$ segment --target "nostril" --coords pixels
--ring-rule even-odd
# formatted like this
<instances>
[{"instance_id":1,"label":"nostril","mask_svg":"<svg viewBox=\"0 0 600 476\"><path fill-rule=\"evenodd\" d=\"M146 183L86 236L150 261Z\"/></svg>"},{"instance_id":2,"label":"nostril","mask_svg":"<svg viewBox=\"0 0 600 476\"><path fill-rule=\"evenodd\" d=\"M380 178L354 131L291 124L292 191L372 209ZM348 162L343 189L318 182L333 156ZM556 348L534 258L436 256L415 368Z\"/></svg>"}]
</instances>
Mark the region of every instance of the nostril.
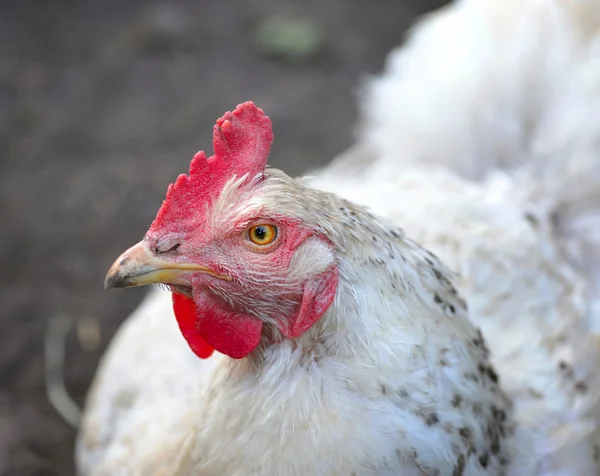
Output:
<instances>
[{"instance_id":1,"label":"nostril","mask_svg":"<svg viewBox=\"0 0 600 476\"><path fill-rule=\"evenodd\" d=\"M169 252L173 252L177 250L180 246L181 244L175 240L171 239L160 242L156 245L155 251L157 254L161 254Z\"/></svg>"}]
</instances>

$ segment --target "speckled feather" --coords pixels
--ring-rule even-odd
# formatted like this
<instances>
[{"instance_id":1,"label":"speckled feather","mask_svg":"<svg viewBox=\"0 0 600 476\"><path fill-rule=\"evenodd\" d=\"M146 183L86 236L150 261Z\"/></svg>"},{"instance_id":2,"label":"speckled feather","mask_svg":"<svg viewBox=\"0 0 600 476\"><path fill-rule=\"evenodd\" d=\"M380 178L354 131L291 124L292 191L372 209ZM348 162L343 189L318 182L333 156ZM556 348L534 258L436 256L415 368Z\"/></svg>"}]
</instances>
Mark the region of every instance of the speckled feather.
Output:
<instances>
[{"instance_id":1,"label":"speckled feather","mask_svg":"<svg viewBox=\"0 0 600 476\"><path fill-rule=\"evenodd\" d=\"M297 218L320 229L336 245L334 258L313 241L299 251L290 271L299 273L335 258L341 275L334 303L321 320L300 338L269 345L278 331L273 325L266 330L267 338L249 357L236 361L218 354L207 360L197 359L179 333L168 293L155 290L125 323L104 358L88 400L77 447L79 472L91 475L357 475L598 475L598 359L599 257L593 253L600 227L598 144L600 131L593 92L600 84L596 58L600 42L592 34L600 13L599 2L464 0L423 21L406 47L392 53L388 70L365 91L362 133L355 147L311 179L292 180L279 171L269 170L260 188L245 196L241 181L230 181L211 210L210 220L225 221L253 208ZM571 125L573 114L582 120Z\"/></svg>"}]
</instances>

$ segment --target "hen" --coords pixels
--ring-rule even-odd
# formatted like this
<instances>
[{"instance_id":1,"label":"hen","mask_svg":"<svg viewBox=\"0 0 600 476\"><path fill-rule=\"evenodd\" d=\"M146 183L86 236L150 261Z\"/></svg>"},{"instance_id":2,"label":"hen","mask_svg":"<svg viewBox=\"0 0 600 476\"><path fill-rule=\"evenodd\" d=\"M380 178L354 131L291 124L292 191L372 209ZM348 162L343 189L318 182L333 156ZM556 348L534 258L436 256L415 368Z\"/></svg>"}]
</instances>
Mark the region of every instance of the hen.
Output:
<instances>
[{"instance_id":1,"label":"hen","mask_svg":"<svg viewBox=\"0 0 600 476\"><path fill-rule=\"evenodd\" d=\"M600 173L597 159L600 122L594 114L600 104L599 37L594 34L600 11L596 2L462 0L422 22L405 48L393 52L386 72L368 87L358 145L311 178L293 179L265 165L272 138L270 120L250 102L216 121L212 158L199 153L192 160L189 176L179 176L144 239L117 259L107 277L107 288L162 283L173 292L153 291L121 328L104 358L88 400L77 445L80 474L99 475L426 475L588 475L600 472L598 338L600 298ZM455 277L436 256L459 273Z\"/></svg>"}]
</instances>

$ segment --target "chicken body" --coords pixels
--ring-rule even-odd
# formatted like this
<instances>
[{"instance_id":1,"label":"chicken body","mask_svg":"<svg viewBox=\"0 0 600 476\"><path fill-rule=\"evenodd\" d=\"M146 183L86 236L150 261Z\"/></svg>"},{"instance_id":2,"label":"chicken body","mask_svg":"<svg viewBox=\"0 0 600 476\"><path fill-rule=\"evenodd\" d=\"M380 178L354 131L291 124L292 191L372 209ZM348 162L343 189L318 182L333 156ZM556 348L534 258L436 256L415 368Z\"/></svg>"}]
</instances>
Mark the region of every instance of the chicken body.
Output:
<instances>
[{"instance_id":1,"label":"chicken body","mask_svg":"<svg viewBox=\"0 0 600 476\"><path fill-rule=\"evenodd\" d=\"M269 171L280 192L261 196L266 206L295 212L321 228L337 247L340 279L333 305L313 327L298 339L262 346L240 361L219 354L201 361L190 350L177 327L168 292L154 290L121 328L103 361L88 401L76 454L81 474L284 475L500 474L521 475L598 475L599 372L597 335L600 262L596 249L600 224L598 146L600 123L593 114L600 77L597 61L600 43L590 25L596 25L598 2L466 1L452 5L422 23L406 47L393 53L387 71L371 85L365 100L361 135L355 147L311 179L292 180L277 171ZM317 267L329 258L314 246L297 259L307 267ZM456 280L423 245L459 274ZM453 280L468 305L455 293Z\"/></svg>"},{"instance_id":2,"label":"chicken body","mask_svg":"<svg viewBox=\"0 0 600 476\"><path fill-rule=\"evenodd\" d=\"M317 220L327 213L331 222L325 229L328 237L344 252L339 254L340 279L334 304L318 323L298 339L265 344L241 361L219 355L199 364L180 338L171 312L160 294L151 296L113 345L130 345L137 334L146 336L127 351L132 361L118 351L110 352L101 372L110 372L110 377L99 376L99 381L119 380L120 386L105 385L93 391L80 447L93 474L111 474L124 463L143 474L153 474L160 465L169 464L166 474L311 474L392 474L409 470L439 470L441 475L470 467L473 474L499 473L508 460L507 441L512 430L510 403L499 388L494 370L489 366L487 349L479 331L468 321L465 305L452 286L449 274L436 257L402 236L400 230L341 199L305 186L273 170L268 180L278 180L276 192L264 196L264 206L302 213ZM314 243L298 259L302 266L319 267L327 258ZM125 394L125 409L116 426L104 427L96 411L114 411ZM174 435L165 429L165 419L177 412L171 425ZM167 447L160 434L169 434L174 447ZM156 423L162 423L151 430L157 409L164 409ZM177 385L172 391L162 375ZM139 432L130 446L125 442ZM291 203L300 195L304 202ZM137 453L142 448L153 456ZM108 448L99 442L110 440ZM149 334L148 325L157 328ZM110 455L112 449L122 454Z\"/></svg>"}]
</instances>

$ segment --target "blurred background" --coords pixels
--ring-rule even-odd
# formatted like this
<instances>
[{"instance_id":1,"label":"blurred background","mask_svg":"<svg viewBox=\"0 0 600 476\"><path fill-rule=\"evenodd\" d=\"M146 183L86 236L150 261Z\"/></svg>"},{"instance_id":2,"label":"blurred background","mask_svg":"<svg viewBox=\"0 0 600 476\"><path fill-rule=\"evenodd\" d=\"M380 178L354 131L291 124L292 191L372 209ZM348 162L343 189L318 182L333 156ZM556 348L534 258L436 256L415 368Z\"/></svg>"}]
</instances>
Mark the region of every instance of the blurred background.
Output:
<instances>
[{"instance_id":1,"label":"blurred background","mask_svg":"<svg viewBox=\"0 0 600 476\"><path fill-rule=\"evenodd\" d=\"M48 401L44 385L44 342L50 320L61 318L73 324L66 338L65 380L69 392L81 405L99 360L116 329L143 297L144 290L104 292L101 285L109 265L124 249L143 237L163 198L168 184L187 168L192 155L201 148L210 152L213 121L242 101L253 100L271 116L276 134L270 162L294 176L329 160L351 144L359 86L366 76L381 70L386 53L403 40L406 30L420 15L445 3L439 0L197 0L144 1L138 0L5 0L0 5L0 301L0 475L73 475L72 453L75 430L62 421Z\"/></svg>"}]
</instances>

